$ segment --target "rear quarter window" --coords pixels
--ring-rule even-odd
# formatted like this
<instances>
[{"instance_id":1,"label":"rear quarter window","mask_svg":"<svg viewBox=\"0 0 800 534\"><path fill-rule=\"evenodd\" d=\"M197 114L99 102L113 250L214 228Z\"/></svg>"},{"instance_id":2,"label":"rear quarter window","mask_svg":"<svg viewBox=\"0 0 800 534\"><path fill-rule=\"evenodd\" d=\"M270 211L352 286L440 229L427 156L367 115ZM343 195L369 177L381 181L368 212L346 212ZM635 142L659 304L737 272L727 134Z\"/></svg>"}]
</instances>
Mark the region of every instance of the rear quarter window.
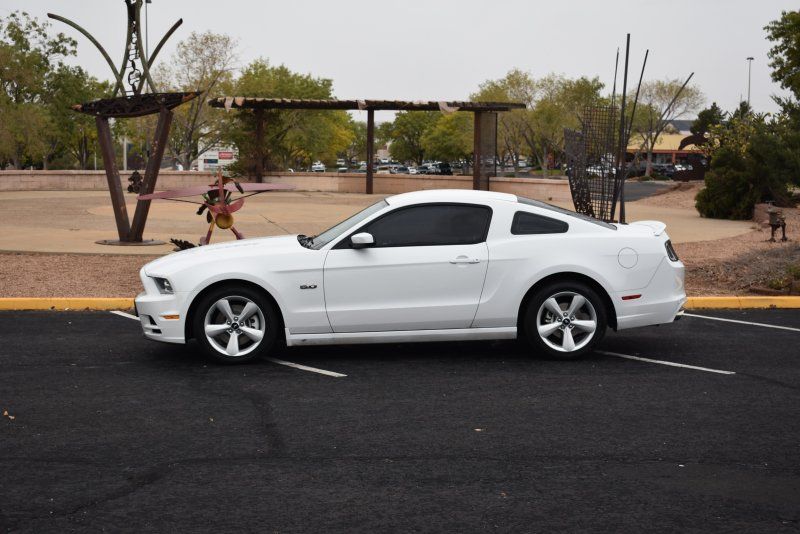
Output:
<instances>
[{"instance_id":1,"label":"rear quarter window","mask_svg":"<svg viewBox=\"0 0 800 534\"><path fill-rule=\"evenodd\" d=\"M553 234L567 232L569 228L569 224L563 221L527 212L516 212L513 218L511 228L511 234L516 235Z\"/></svg>"}]
</instances>

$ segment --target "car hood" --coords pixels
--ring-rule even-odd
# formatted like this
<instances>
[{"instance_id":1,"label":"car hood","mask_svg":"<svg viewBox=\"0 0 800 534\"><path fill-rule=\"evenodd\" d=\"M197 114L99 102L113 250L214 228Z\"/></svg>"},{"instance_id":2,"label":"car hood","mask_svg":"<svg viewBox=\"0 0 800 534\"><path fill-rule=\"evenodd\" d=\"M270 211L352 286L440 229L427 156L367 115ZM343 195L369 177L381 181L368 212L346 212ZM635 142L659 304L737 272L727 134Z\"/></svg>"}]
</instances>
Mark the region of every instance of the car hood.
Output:
<instances>
[{"instance_id":1,"label":"car hood","mask_svg":"<svg viewBox=\"0 0 800 534\"><path fill-rule=\"evenodd\" d=\"M145 274L152 276L167 276L191 266L206 262L217 261L232 261L257 254L281 254L295 252L302 248L297 239L297 235L288 235L240 240L196 247L166 255L147 264L143 267Z\"/></svg>"}]
</instances>

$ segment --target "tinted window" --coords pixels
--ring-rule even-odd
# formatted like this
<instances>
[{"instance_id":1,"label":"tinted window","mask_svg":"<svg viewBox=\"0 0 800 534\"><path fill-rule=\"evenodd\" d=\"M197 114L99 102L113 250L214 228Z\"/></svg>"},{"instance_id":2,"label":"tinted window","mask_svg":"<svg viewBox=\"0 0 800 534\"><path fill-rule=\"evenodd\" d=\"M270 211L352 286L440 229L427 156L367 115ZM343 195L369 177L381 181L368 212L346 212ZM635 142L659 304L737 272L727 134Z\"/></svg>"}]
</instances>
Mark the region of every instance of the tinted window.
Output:
<instances>
[{"instance_id":1,"label":"tinted window","mask_svg":"<svg viewBox=\"0 0 800 534\"><path fill-rule=\"evenodd\" d=\"M491 216L491 210L484 206L456 205L425 205L399 209L367 225L362 231L372 234L375 240L375 246L381 247L451 245L480 243L485 240Z\"/></svg>"},{"instance_id":2,"label":"tinted window","mask_svg":"<svg viewBox=\"0 0 800 534\"><path fill-rule=\"evenodd\" d=\"M542 234L562 233L567 232L569 226L566 222L526 212L517 212L514 216L511 228L511 233L515 235Z\"/></svg>"},{"instance_id":3,"label":"tinted window","mask_svg":"<svg viewBox=\"0 0 800 534\"><path fill-rule=\"evenodd\" d=\"M520 203L537 207L550 210L561 214L566 215L599 225L612 230L617 230L617 228L612 224L600 220L587 215L582 214L543 202L540 201L518 196L517 198Z\"/></svg>"}]
</instances>

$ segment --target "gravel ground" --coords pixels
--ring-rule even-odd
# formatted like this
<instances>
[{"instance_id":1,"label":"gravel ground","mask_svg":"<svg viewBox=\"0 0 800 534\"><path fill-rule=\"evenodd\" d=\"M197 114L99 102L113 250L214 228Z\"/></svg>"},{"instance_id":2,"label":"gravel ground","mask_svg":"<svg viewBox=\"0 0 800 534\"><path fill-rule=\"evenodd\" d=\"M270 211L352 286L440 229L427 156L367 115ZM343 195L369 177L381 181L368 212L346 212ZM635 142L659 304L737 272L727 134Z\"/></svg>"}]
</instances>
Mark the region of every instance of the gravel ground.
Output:
<instances>
[{"instance_id":1,"label":"gravel ground","mask_svg":"<svg viewBox=\"0 0 800 534\"><path fill-rule=\"evenodd\" d=\"M690 243L676 244L675 248L687 267L687 294L692 295L715 295L748 294L751 289L766 287L769 281L785 276L788 264L800 265L800 245L797 240L800 230L800 211L796 209L784 209L790 242L769 243L770 229L759 222L765 217L763 210L757 210L759 223L753 222L753 232L732 238ZM0 297L75 297L79 296L100 297L132 297L140 291L139 268L158 256L133 256L93 254L0 253ZM686 208L691 208L701 184L677 184L664 192L639 200L636 204Z\"/></svg>"},{"instance_id":2,"label":"gravel ground","mask_svg":"<svg viewBox=\"0 0 800 534\"><path fill-rule=\"evenodd\" d=\"M0 257L0 297L133 297L141 291L141 283L138 276L139 269L146 263L153 260L158 256L103 255L76 254L2 253Z\"/></svg>"}]
</instances>

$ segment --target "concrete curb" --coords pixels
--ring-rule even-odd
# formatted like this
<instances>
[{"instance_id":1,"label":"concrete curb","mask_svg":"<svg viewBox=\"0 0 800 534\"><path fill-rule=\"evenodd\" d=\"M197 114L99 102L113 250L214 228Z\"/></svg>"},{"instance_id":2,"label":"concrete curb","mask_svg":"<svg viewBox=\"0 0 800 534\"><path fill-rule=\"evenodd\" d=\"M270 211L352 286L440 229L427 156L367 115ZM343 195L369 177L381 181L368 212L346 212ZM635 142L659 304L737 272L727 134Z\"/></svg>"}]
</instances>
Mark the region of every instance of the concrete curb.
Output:
<instances>
[{"instance_id":1,"label":"concrete curb","mask_svg":"<svg viewBox=\"0 0 800 534\"><path fill-rule=\"evenodd\" d=\"M766 309L770 308L793 309L800 308L800 296L703 296L701 297L689 297L685 306L688 309Z\"/></svg>"},{"instance_id":2,"label":"concrete curb","mask_svg":"<svg viewBox=\"0 0 800 534\"><path fill-rule=\"evenodd\" d=\"M75 298L0 298L0 310L10 311L15 310L121 310L133 308L133 298L97 298L77 297ZM701 297L689 297L685 307L689 309L766 309L770 308L791 309L800 309L800 296L703 296Z\"/></svg>"}]
</instances>

